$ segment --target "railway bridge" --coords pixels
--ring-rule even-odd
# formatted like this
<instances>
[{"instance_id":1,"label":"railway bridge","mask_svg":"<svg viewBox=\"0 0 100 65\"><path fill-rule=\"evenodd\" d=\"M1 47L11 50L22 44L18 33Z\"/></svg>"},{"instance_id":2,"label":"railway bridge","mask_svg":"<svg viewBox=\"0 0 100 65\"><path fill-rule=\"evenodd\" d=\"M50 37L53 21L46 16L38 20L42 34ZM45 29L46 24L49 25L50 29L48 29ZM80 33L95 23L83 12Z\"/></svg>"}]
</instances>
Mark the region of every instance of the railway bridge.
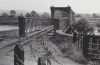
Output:
<instances>
[{"instance_id":1,"label":"railway bridge","mask_svg":"<svg viewBox=\"0 0 100 65\"><path fill-rule=\"evenodd\" d=\"M33 55L36 60L37 60L37 58L39 55L39 53L43 53L48 52L50 55L50 53L53 54L54 54L55 51L52 52L54 53L52 53L47 49L45 44L47 44L49 46L51 45L52 47L55 45L49 44L45 43L45 42L47 38L47 36L50 37L54 37L54 36L57 32L57 30L60 30L62 32L66 33L66 32L69 28L75 21L75 13L71 8L70 6L66 7L56 7L52 6L51 8L50 6L51 12L51 17L49 18L41 18L37 17L39 18L33 17L24 17L22 16L18 17L19 25L19 39L16 39L12 41L7 43L4 45L0 46L0 58L2 58L2 59L1 61L0 59L0 64L8 65L9 64L12 62L14 62L14 65L27 65L25 64L24 63L24 51L25 51L25 59L30 59L28 60L32 59ZM55 57L54 60L57 62L52 61L53 64L51 65L65 65ZM30 57L30 55L28 57L27 51L30 54L29 47L30 45L31 49L34 49L31 52L33 53ZM39 51L36 55L36 53L34 47L38 49L40 48L40 50L42 50L42 52ZM42 42L42 45L43 47L42 48L40 47L41 45L41 44L37 44L33 42L35 42L40 43L35 40L41 41L39 42ZM3 60L9 62L7 63L1 62L2 60L3 62ZM44 48L45 49L47 50L45 51L43 51ZM29 61L25 61L26 64ZM23 49L22 47L24 47L25 50L24 50ZM10 56L8 59L9 54ZM14 59L11 58L14 57ZM32 63L30 62L29 62L30 64ZM74 61L73 63L75 64ZM57 63L59 64L54 64ZM46 35L46 39L45 37ZM27 46L28 44L29 46ZM48 65L47 63L46 65ZM77 63L76 65L78 65ZM21 43L21 46L20 45Z\"/></svg>"},{"instance_id":2,"label":"railway bridge","mask_svg":"<svg viewBox=\"0 0 100 65\"><path fill-rule=\"evenodd\" d=\"M51 11L51 18L37 18L33 17L35 18L31 17L18 17L19 21L19 36L24 36L28 34L33 32L34 31L38 30L38 31L43 29L44 28L51 26L53 27L55 33L57 29L58 30L61 30L62 32L66 32L70 25L71 26L75 21L75 14L73 10L72 10L70 6L66 7L52 7L54 6L50 7Z\"/></svg>"}]
</instances>

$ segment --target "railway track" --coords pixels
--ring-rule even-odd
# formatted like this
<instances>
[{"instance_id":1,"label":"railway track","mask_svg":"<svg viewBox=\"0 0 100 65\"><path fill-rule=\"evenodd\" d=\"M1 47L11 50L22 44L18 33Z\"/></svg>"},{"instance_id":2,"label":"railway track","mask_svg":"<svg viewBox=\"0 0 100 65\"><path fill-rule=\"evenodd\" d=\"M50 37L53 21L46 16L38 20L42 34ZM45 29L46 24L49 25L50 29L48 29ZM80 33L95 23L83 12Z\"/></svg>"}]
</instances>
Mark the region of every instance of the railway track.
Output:
<instances>
[{"instance_id":1,"label":"railway track","mask_svg":"<svg viewBox=\"0 0 100 65\"><path fill-rule=\"evenodd\" d=\"M54 29L50 28L48 30L44 30L40 32L34 34L28 37L22 38L21 38L17 41L13 42L8 45L1 47L0 48L0 56L2 56L8 53L9 53L14 50L15 45L19 43L24 47L25 46L30 43L34 43L34 39L38 38L44 35L46 35L51 31ZM38 57L39 57L35 50L33 44L31 47L32 51L32 55L35 61L37 62ZM55 62L59 65L60 62L60 65L65 65L63 63L55 58L57 62Z\"/></svg>"},{"instance_id":2,"label":"railway track","mask_svg":"<svg viewBox=\"0 0 100 65\"><path fill-rule=\"evenodd\" d=\"M5 55L3 54L9 53L9 52L14 50L15 45L19 43L23 46L29 43L34 39L43 35L47 33L53 29L53 26L49 26L51 27L48 27L40 31L35 32L26 36L27 37L22 37L17 40L13 42L7 43L9 44L1 47L0 48L0 56Z\"/></svg>"},{"instance_id":3,"label":"railway track","mask_svg":"<svg viewBox=\"0 0 100 65\"><path fill-rule=\"evenodd\" d=\"M41 44L42 42L41 43L42 40L38 38L39 39L34 39L34 41L31 47L32 51L33 52L35 61L38 61L36 60L40 57L45 57L46 55L44 54L48 54L48 51L50 51L51 55L52 54L54 53L50 50L46 50L43 49L47 47L46 46ZM53 65L64 65L63 62L62 62L59 60L53 55L51 56L46 56L50 58L52 63L50 64ZM39 43L39 41L40 41L40 42ZM36 49L36 47L37 47L37 48Z\"/></svg>"}]
</instances>

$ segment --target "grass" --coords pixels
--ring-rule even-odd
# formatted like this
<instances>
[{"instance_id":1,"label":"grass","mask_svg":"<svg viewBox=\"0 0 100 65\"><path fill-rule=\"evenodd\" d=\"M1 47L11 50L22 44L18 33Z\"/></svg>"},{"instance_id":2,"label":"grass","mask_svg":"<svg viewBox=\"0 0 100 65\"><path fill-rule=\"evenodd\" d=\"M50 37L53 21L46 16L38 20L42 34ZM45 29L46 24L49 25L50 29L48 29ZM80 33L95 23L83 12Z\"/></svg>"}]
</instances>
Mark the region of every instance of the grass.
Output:
<instances>
[{"instance_id":1,"label":"grass","mask_svg":"<svg viewBox=\"0 0 100 65\"><path fill-rule=\"evenodd\" d=\"M2 38L7 41L14 39L20 38L19 37L19 30L18 29L14 29L14 30L2 31L0 33L0 38Z\"/></svg>"},{"instance_id":2,"label":"grass","mask_svg":"<svg viewBox=\"0 0 100 65\"><path fill-rule=\"evenodd\" d=\"M65 58L68 58L80 64L85 64L86 65L87 63L87 61L84 57L82 53L82 47L77 47L75 42L74 44L72 41L72 37L66 36L56 35L56 36L53 40L51 37L51 41L56 44L63 54Z\"/></svg>"}]
</instances>

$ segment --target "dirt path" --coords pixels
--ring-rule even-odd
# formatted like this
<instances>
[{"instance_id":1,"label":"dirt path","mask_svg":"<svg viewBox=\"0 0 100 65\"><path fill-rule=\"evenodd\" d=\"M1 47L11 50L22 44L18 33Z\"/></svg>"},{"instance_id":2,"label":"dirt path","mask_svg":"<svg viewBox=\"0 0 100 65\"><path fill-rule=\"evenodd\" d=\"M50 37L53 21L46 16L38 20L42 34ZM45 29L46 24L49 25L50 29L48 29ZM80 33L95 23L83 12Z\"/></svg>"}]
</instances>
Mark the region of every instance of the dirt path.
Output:
<instances>
[{"instance_id":1,"label":"dirt path","mask_svg":"<svg viewBox=\"0 0 100 65\"><path fill-rule=\"evenodd\" d=\"M67 58L64 58L63 55L57 46L49 40L48 41L48 37L46 37L45 40L46 44L45 45L41 44L41 40L39 43L39 41L35 41L35 43L33 45L35 49L35 50L38 55L38 56L42 57L40 56L46 56L46 53L48 55L46 50L45 49L45 48L49 48L48 49L52 54L52 56L49 55L50 58L51 56L51 63L52 61L51 65L81 65L83 64L79 64ZM53 58L52 59L52 57L53 57Z\"/></svg>"},{"instance_id":2,"label":"dirt path","mask_svg":"<svg viewBox=\"0 0 100 65\"><path fill-rule=\"evenodd\" d=\"M35 59L34 61L33 55L31 51L30 44L28 45L26 45L22 48L24 48L24 65L37 65ZM14 51L12 51L2 56L0 56L0 65L14 65ZM5 52L5 51L4 50L4 52Z\"/></svg>"},{"instance_id":3,"label":"dirt path","mask_svg":"<svg viewBox=\"0 0 100 65\"><path fill-rule=\"evenodd\" d=\"M52 54L56 57L56 59L60 59L58 60L63 63L65 65L82 65L80 64L79 64L67 58L64 58L62 53L61 52L58 47L49 40L48 42L47 40L48 45L47 43L48 49L49 47L52 52L54 49L55 53Z\"/></svg>"}]
</instances>

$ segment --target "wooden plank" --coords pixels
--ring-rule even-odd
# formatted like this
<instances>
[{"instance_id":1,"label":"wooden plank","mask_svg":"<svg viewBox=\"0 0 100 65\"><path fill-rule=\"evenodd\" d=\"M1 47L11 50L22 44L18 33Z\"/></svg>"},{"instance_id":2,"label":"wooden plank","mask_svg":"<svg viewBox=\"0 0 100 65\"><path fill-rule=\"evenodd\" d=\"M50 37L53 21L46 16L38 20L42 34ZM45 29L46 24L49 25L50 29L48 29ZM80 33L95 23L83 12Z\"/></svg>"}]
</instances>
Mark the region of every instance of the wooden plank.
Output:
<instances>
[{"instance_id":1,"label":"wooden plank","mask_svg":"<svg viewBox=\"0 0 100 65\"><path fill-rule=\"evenodd\" d=\"M94 45L100 45L100 44L93 43L89 43L87 44Z\"/></svg>"},{"instance_id":2,"label":"wooden plank","mask_svg":"<svg viewBox=\"0 0 100 65\"><path fill-rule=\"evenodd\" d=\"M93 54L95 53L88 53L86 54L95 55L100 55L100 54L95 54L97 53Z\"/></svg>"},{"instance_id":3,"label":"wooden plank","mask_svg":"<svg viewBox=\"0 0 100 65\"><path fill-rule=\"evenodd\" d=\"M97 50L99 49L87 48L89 50Z\"/></svg>"}]
</instances>

